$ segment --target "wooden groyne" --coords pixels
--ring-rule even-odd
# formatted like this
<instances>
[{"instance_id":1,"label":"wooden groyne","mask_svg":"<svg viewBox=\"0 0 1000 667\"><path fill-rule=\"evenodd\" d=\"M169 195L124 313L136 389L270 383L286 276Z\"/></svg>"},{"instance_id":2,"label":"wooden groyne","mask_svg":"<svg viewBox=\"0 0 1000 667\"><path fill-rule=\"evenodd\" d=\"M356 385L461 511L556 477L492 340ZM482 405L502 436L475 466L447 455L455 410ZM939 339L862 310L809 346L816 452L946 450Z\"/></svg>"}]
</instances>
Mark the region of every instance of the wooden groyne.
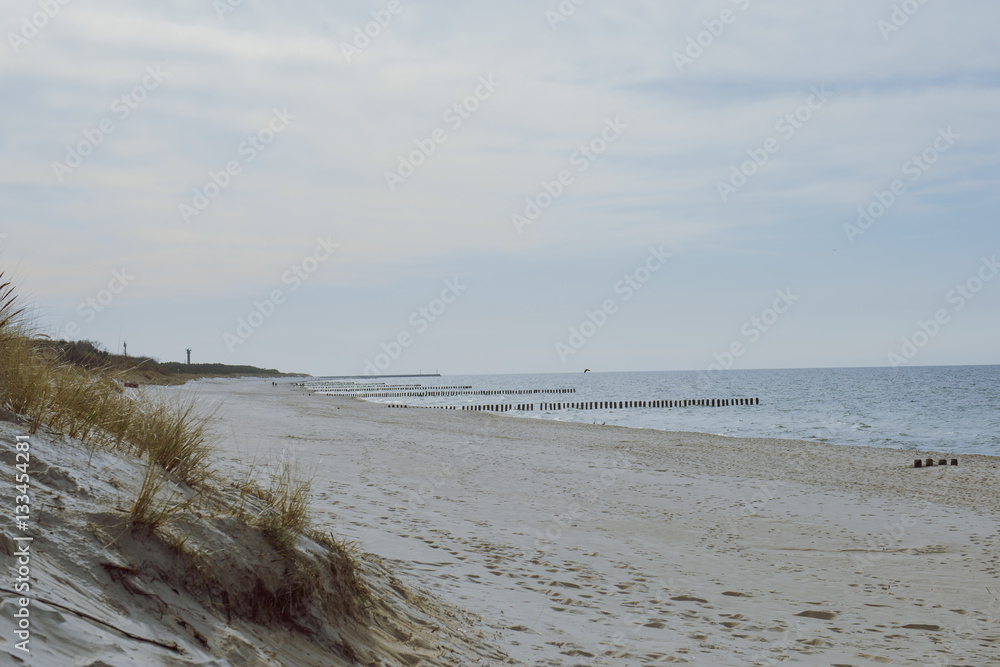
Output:
<instances>
[{"instance_id":1,"label":"wooden groyne","mask_svg":"<svg viewBox=\"0 0 1000 667\"><path fill-rule=\"evenodd\" d=\"M581 410L604 409L657 408L677 408L697 406L704 407L719 407L759 405L759 398L734 398L730 399L694 399L672 400L632 401L610 401L563 403L540 403L540 410L576 409Z\"/></svg>"},{"instance_id":2,"label":"wooden groyne","mask_svg":"<svg viewBox=\"0 0 1000 667\"><path fill-rule=\"evenodd\" d=\"M433 409L475 411L480 411L501 413L512 411L530 411L534 409L534 404L503 404L487 405L465 406L416 406L401 404L386 404L386 408L423 409Z\"/></svg>"},{"instance_id":3,"label":"wooden groyne","mask_svg":"<svg viewBox=\"0 0 1000 667\"><path fill-rule=\"evenodd\" d=\"M927 458L925 463L922 459L916 459L914 463L914 468L929 467L935 467L935 460L932 458ZM947 466L949 463L949 459L940 459L937 464L939 466ZM949 465L958 466L958 458L952 458Z\"/></svg>"},{"instance_id":4,"label":"wooden groyne","mask_svg":"<svg viewBox=\"0 0 1000 667\"><path fill-rule=\"evenodd\" d=\"M358 375L336 376L319 376L311 381L315 382L345 380L362 380L385 379L402 378L406 379L411 378L432 378L441 377L440 373L428 374L421 374L378 375Z\"/></svg>"},{"instance_id":5,"label":"wooden groyne","mask_svg":"<svg viewBox=\"0 0 1000 667\"><path fill-rule=\"evenodd\" d=\"M609 410L628 409L657 408L667 409L693 407L712 407L755 406L760 405L760 398L703 399L633 401L600 401L565 403L538 403L538 409L542 411L552 411L569 409L584 410L592 410L605 409ZM413 406L402 404L385 404L390 408L422 408L493 412L500 413L514 411L533 411L537 408L535 403L515 404L504 403L498 404L451 406Z\"/></svg>"},{"instance_id":6,"label":"wooden groyne","mask_svg":"<svg viewBox=\"0 0 1000 667\"><path fill-rule=\"evenodd\" d=\"M438 386L431 388L424 387L421 385L370 385L362 387L354 386L349 386L311 385L306 388L316 392L331 394L335 393L340 394L370 393L377 392L406 392L454 390L469 390L473 388L472 386Z\"/></svg>"},{"instance_id":7,"label":"wooden groyne","mask_svg":"<svg viewBox=\"0 0 1000 667\"><path fill-rule=\"evenodd\" d=\"M341 391L329 391L315 390L318 394L341 397L368 398L394 398L417 397L448 397L474 395L479 396L506 396L536 394L567 394L576 392L575 388L562 388L558 389L528 389L506 390L436 390L400 391L378 391L367 393L345 393Z\"/></svg>"},{"instance_id":8,"label":"wooden groyne","mask_svg":"<svg viewBox=\"0 0 1000 667\"><path fill-rule=\"evenodd\" d=\"M387 409L388 408L421 409L435 409L452 410L456 410L459 408L456 406L414 406L402 404L386 404Z\"/></svg>"}]
</instances>

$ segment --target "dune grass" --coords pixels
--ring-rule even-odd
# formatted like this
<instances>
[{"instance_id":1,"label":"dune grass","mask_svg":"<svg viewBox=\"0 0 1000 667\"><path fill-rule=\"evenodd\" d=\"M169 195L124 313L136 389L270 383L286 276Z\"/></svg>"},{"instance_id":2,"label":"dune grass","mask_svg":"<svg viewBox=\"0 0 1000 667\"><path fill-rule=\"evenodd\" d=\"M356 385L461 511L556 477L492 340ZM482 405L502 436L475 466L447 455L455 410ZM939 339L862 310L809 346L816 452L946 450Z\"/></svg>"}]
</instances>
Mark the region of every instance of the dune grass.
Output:
<instances>
[{"instance_id":1,"label":"dune grass","mask_svg":"<svg viewBox=\"0 0 1000 667\"><path fill-rule=\"evenodd\" d=\"M125 526L137 534L153 534L183 548L189 536L171 533L165 529L194 506L199 501L211 495L208 511L214 516L234 516L248 531L256 531L294 571L311 572L310 582L320 571L295 549L300 536L320 533L311 527L308 512L312 480L306 480L289 460L273 468L266 487L258 483L251 471L231 485L238 492L238 506L225 503L226 494L216 485L226 483L212 473L213 434L211 424L212 411L205 412L194 397L166 399L124 387L124 373L105 366L89 368L70 363L37 341L10 282L0 272L0 407L28 421L32 434L43 426L84 442L93 451L103 449L137 457L144 462L144 472L132 499ZM348 550L331 538L322 543L329 551L330 569L323 576L340 590L362 598L365 592L356 575L356 565ZM318 594L301 580L295 593L304 600ZM354 609L358 605L341 599L337 608ZM344 598L343 592L328 597Z\"/></svg>"},{"instance_id":2,"label":"dune grass","mask_svg":"<svg viewBox=\"0 0 1000 667\"><path fill-rule=\"evenodd\" d=\"M182 497L177 499L177 494L171 494L171 497L164 497L163 488L168 482L160 467L152 456L148 456L143 478L129 511L131 528L145 528L151 531L159 531L167 527L180 512L191 506L191 501Z\"/></svg>"},{"instance_id":3,"label":"dune grass","mask_svg":"<svg viewBox=\"0 0 1000 667\"><path fill-rule=\"evenodd\" d=\"M270 486L265 489L258 486L253 493L265 502L265 507L252 521L261 528L265 536L275 549L282 551L292 548L297 538L309 528L308 508L311 492L312 480L304 478L301 473L292 462L287 460L275 467L270 476Z\"/></svg>"}]
</instances>

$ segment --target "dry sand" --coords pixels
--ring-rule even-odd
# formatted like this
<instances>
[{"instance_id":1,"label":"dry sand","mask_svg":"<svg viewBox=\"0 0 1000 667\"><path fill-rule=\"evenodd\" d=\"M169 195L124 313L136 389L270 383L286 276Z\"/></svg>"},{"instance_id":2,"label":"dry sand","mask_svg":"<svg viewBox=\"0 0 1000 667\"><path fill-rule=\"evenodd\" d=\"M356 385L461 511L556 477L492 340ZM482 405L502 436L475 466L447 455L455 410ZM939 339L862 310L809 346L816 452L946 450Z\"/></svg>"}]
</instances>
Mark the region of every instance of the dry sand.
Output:
<instances>
[{"instance_id":1,"label":"dry sand","mask_svg":"<svg viewBox=\"0 0 1000 667\"><path fill-rule=\"evenodd\" d=\"M389 409L381 405L314 395L266 381L201 381L192 386L209 400L222 400L219 415L231 435L225 460L234 467L292 457L315 477L313 515L332 530L378 555L405 584L477 615L482 621L458 630L499 645L513 663L537 665L628 665L680 663L703 665L1000 665L1000 594L997 519L1000 506L1000 458L961 455L959 467L911 468L917 452L610 427L456 411Z\"/></svg>"}]
</instances>

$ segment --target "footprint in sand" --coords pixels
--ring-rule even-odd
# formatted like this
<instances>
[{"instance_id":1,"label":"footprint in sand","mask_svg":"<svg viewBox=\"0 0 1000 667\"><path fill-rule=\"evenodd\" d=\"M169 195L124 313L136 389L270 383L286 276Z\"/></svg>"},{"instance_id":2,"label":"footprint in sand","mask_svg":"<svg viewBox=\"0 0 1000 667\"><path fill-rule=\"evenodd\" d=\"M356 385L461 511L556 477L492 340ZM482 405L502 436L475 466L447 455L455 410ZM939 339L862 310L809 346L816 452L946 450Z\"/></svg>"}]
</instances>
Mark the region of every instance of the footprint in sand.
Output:
<instances>
[{"instance_id":1,"label":"footprint in sand","mask_svg":"<svg viewBox=\"0 0 1000 667\"><path fill-rule=\"evenodd\" d=\"M901 626L905 629L923 630L930 631L941 631L942 628L940 626L932 624L920 624L914 623Z\"/></svg>"}]
</instances>

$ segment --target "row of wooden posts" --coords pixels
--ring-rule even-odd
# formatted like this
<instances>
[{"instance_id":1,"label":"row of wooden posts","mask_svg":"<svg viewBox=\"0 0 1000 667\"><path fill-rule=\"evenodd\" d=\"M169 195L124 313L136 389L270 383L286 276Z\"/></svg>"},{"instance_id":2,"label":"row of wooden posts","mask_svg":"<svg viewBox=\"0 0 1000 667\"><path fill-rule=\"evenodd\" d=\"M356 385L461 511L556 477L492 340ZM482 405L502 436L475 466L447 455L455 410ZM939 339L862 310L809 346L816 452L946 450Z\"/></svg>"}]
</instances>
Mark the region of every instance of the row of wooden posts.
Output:
<instances>
[{"instance_id":1,"label":"row of wooden posts","mask_svg":"<svg viewBox=\"0 0 1000 667\"><path fill-rule=\"evenodd\" d=\"M920 459L916 459L914 463L914 468L929 467L935 467L935 460L932 458L927 458L926 462ZM940 459L937 464L939 466L948 466L948 459ZM954 458L949 462L953 466L958 466L958 458Z\"/></svg>"},{"instance_id":2,"label":"row of wooden posts","mask_svg":"<svg viewBox=\"0 0 1000 667\"><path fill-rule=\"evenodd\" d=\"M737 399L699 399L677 400L633 401L611 401L568 403L539 403L539 409L545 411L568 409L588 410L595 409L665 408L700 406L708 407L741 406L759 405L759 398L741 398ZM416 407L438 409L445 409L469 411L508 412L512 410L523 411L535 411L535 403L529 404L506 404L451 406L412 406L401 404L386 404L391 408L412 408Z\"/></svg>"},{"instance_id":3,"label":"row of wooden posts","mask_svg":"<svg viewBox=\"0 0 1000 667\"><path fill-rule=\"evenodd\" d=\"M759 405L759 398L737 398L733 399L697 399L675 400L633 401L610 401L567 403L540 403L540 410L577 409L583 410L600 409L656 408L670 408L696 406L713 407L742 406Z\"/></svg>"},{"instance_id":4,"label":"row of wooden posts","mask_svg":"<svg viewBox=\"0 0 1000 667\"><path fill-rule=\"evenodd\" d=\"M402 404L386 404L386 407L391 408L418 409L433 409L452 410L456 410L459 408L456 406L414 406Z\"/></svg>"},{"instance_id":5,"label":"row of wooden posts","mask_svg":"<svg viewBox=\"0 0 1000 667\"><path fill-rule=\"evenodd\" d=\"M387 404L386 407L391 408L420 409L437 409L450 410L477 411L482 411L502 413L514 410L521 411L530 411L534 409L534 404L508 404L486 405L464 406L414 406L402 404Z\"/></svg>"},{"instance_id":6,"label":"row of wooden posts","mask_svg":"<svg viewBox=\"0 0 1000 667\"><path fill-rule=\"evenodd\" d=\"M374 385L376 384L361 386L356 385L346 386L336 386L319 383L304 383L303 386L314 391L321 392L367 392L378 391L382 392L391 391L414 391L432 389L437 390L472 389L472 386L436 386L432 388L426 388L421 385Z\"/></svg>"},{"instance_id":7,"label":"row of wooden posts","mask_svg":"<svg viewBox=\"0 0 1000 667\"><path fill-rule=\"evenodd\" d=\"M363 394L351 393L316 391L325 395L341 397L366 398L392 398L415 397L445 397L469 395L487 396L492 395L519 395L544 393L557 394L575 393L577 389L569 388L549 389L491 390L459 391L454 390L444 391L414 391L392 392L379 392Z\"/></svg>"}]
</instances>

